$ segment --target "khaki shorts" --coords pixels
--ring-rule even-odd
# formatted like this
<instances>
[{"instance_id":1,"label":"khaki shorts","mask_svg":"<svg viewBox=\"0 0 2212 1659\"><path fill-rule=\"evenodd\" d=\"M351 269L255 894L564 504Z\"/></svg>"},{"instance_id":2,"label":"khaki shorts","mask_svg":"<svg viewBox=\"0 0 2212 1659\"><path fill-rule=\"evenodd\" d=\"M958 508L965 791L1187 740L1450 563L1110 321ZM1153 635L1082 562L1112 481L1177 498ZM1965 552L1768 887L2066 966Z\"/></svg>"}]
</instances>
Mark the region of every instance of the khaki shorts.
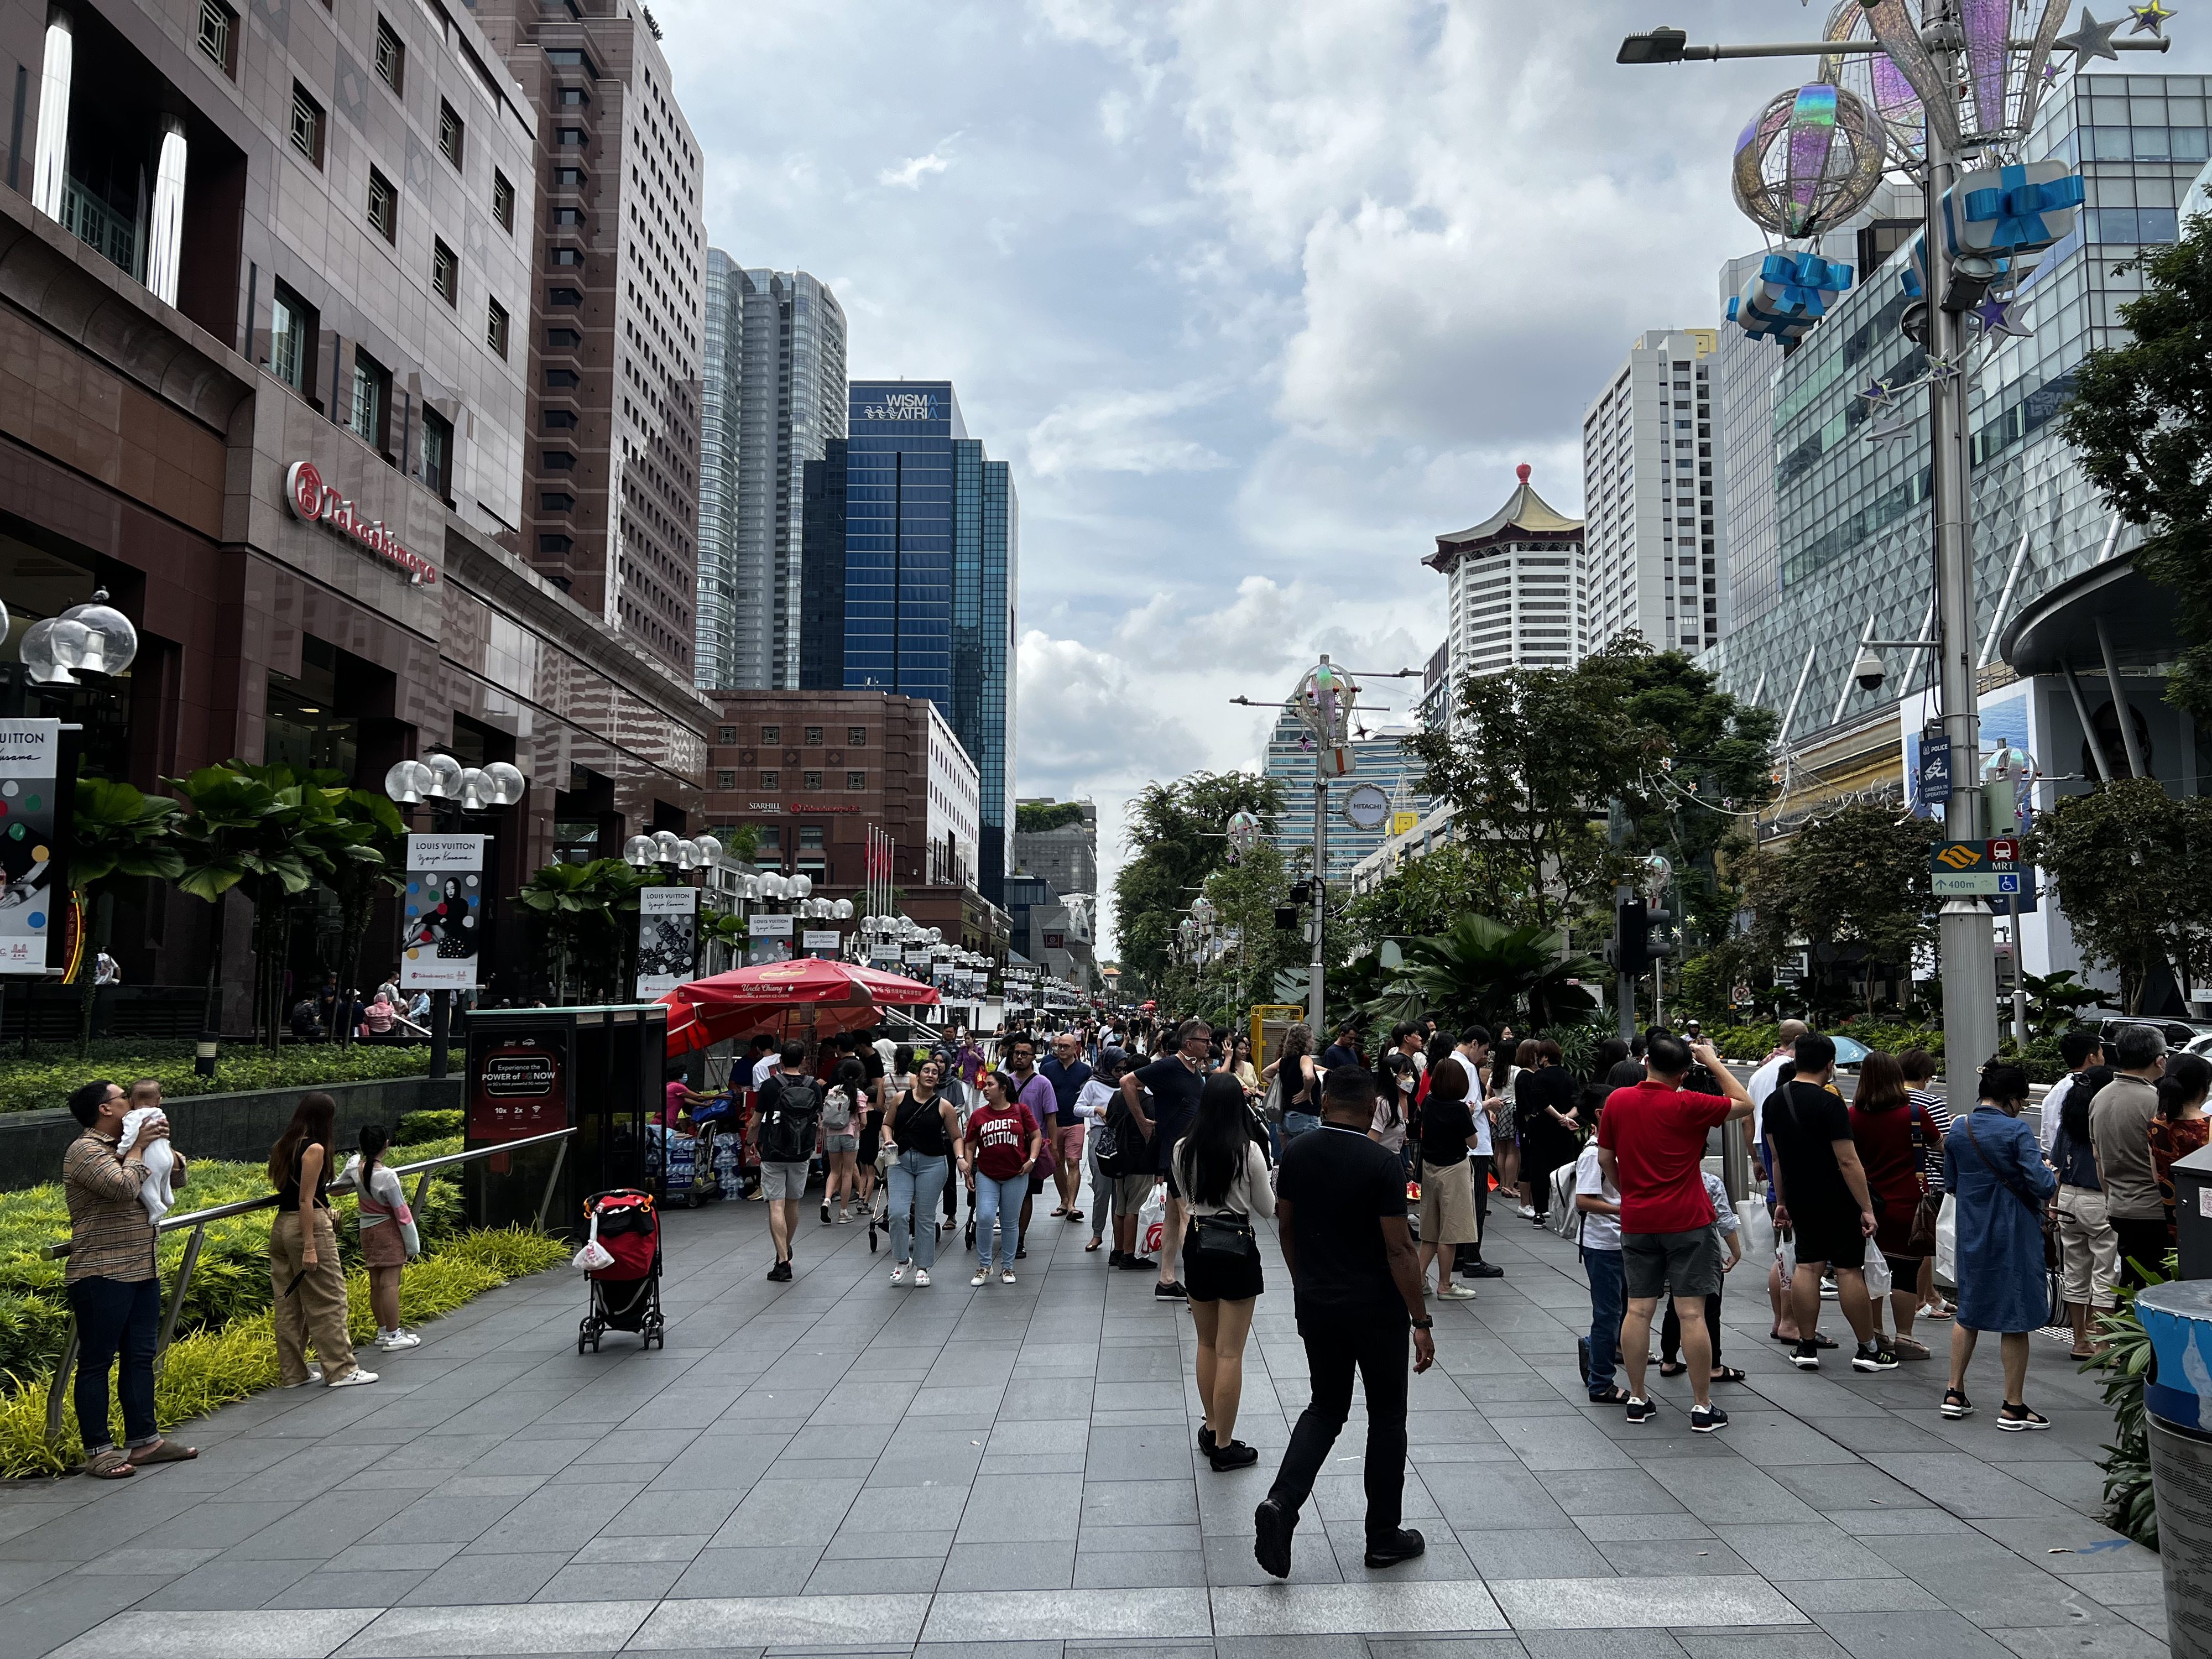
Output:
<instances>
[{"instance_id":1,"label":"khaki shorts","mask_svg":"<svg viewBox=\"0 0 2212 1659\"><path fill-rule=\"evenodd\" d=\"M1134 1216L1151 1195L1158 1178L1155 1174L1146 1173L1117 1177L1115 1182L1115 1208L1117 1214Z\"/></svg>"},{"instance_id":2,"label":"khaki shorts","mask_svg":"<svg viewBox=\"0 0 2212 1659\"><path fill-rule=\"evenodd\" d=\"M1440 1245L1479 1243L1480 1236L1469 1164L1463 1160L1455 1165L1440 1167L1424 1162L1421 1168L1419 1218L1420 1240L1424 1244Z\"/></svg>"}]
</instances>

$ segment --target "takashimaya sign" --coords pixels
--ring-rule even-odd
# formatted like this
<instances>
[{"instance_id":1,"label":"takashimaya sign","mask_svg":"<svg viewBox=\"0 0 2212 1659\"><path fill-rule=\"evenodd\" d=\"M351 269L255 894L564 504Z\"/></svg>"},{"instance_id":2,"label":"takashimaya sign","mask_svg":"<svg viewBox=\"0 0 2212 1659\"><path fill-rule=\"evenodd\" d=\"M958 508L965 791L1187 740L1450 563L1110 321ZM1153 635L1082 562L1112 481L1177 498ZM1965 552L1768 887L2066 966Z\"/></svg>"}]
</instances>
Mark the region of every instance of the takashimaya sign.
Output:
<instances>
[{"instance_id":1,"label":"takashimaya sign","mask_svg":"<svg viewBox=\"0 0 2212 1659\"><path fill-rule=\"evenodd\" d=\"M287 471L285 496L295 515L306 520L323 523L374 556L387 563L416 585L432 585L438 580L434 565L405 548L379 520L370 521L357 515L354 503L325 483L313 463L303 460L293 463Z\"/></svg>"},{"instance_id":2,"label":"takashimaya sign","mask_svg":"<svg viewBox=\"0 0 2212 1659\"><path fill-rule=\"evenodd\" d=\"M860 412L862 419L878 421L925 421L939 418L931 394L917 392L885 393L877 403L864 405Z\"/></svg>"}]
</instances>

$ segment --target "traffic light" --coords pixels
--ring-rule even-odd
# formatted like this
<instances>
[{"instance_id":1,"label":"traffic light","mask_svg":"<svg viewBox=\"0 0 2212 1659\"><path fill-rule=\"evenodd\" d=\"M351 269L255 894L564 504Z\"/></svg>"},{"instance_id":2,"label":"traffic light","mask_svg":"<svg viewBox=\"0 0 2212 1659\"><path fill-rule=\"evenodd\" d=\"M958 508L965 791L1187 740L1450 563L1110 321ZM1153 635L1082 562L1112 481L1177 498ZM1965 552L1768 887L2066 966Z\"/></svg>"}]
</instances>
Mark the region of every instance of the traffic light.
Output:
<instances>
[{"instance_id":1,"label":"traffic light","mask_svg":"<svg viewBox=\"0 0 2212 1659\"><path fill-rule=\"evenodd\" d=\"M1654 908L1646 911L1647 939L1646 948L1648 956L1655 961L1674 953L1680 942L1673 927L1674 919L1670 912L1664 909Z\"/></svg>"},{"instance_id":2,"label":"traffic light","mask_svg":"<svg viewBox=\"0 0 2212 1659\"><path fill-rule=\"evenodd\" d=\"M1279 931L1294 931L1299 927L1297 908L1311 902L1314 885L1310 879L1293 884L1289 890L1290 904L1273 907L1273 925Z\"/></svg>"},{"instance_id":3,"label":"traffic light","mask_svg":"<svg viewBox=\"0 0 2212 1659\"><path fill-rule=\"evenodd\" d=\"M1632 900L1618 905L1613 961L1619 973L1632 978L1640 975L1650 963L1648 907L1642 900Z\"/></svg>"}]
</instances>

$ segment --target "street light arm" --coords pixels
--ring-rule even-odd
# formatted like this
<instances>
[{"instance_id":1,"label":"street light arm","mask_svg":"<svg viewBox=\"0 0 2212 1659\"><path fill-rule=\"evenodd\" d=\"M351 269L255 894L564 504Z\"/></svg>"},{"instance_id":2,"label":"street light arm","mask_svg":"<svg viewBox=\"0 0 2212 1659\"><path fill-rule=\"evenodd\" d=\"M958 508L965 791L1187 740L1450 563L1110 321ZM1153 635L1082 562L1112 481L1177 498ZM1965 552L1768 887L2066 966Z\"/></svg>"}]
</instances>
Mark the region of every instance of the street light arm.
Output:
<instances>
[{"instance_id":1,"label":"street light arm","mask_svg":"<svg viewBox=\"0 0 2212 1659\"><path fill-rule=\"evenodd\" d=\"M1664 29L1625 38L1616 58L1617 64L1637 66L1685 62L1801 56L1875 55L1886 51L1881 41L1869 40L1695 46L1687 44L1682 32ZM2112 39L2108 44L2116 50L2165 52L2172 45L2171 38ZM2013 51L2029 51L2036 42L2017 38L2007 43Z\"/></svg>"},{"instance_id":2,"label":"street light arm","mask_svg":"<svg viewBox=\"0 0 2212 1659\"><path fill-rule=\"evenodd\" d=\"M1924 650L1936 651L1943 648L1941 640L1887 640L1869 639L1862 642L1863 647L1904 650Z\"/></svg>"}]
</instances>

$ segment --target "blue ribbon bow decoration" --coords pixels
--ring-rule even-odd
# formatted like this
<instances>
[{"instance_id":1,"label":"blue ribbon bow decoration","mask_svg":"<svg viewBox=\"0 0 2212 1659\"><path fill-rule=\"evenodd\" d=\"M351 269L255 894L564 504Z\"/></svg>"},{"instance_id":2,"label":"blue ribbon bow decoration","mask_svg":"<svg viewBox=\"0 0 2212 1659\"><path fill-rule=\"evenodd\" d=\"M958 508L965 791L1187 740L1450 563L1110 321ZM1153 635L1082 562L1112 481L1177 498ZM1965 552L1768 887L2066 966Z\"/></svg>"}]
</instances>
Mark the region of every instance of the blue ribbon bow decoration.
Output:
<instances>
[{"instance_id":1,"label":"blue ribbon bow decoration","mask_svg":"<svg viewBox=\"0 0 2212 1659\"><path fill-rule=\"evenodd\" d=\"M1943 206L1948 239L1954 252L2033 252L2052 245L2070 228L2073 210L2085 204L2085 185L2080 173L2066 170L2063 162L2047 161L1971 172L1947 197Z\"/></svg>"},{"instance_id":2,"label":"blue ribbon bow decoration","mask_svg":"<svg viewBox=\"0 0 2212 1659\"><path fill-rule=\"evenodd\" d=\"M1812 252L1770 254L1764 258L1759 275L1764 307L1811 319L1821 317L1836 295L1850 285L1854 275L1851 266L1823 259Z\"/></svg>"}]
</instances>

